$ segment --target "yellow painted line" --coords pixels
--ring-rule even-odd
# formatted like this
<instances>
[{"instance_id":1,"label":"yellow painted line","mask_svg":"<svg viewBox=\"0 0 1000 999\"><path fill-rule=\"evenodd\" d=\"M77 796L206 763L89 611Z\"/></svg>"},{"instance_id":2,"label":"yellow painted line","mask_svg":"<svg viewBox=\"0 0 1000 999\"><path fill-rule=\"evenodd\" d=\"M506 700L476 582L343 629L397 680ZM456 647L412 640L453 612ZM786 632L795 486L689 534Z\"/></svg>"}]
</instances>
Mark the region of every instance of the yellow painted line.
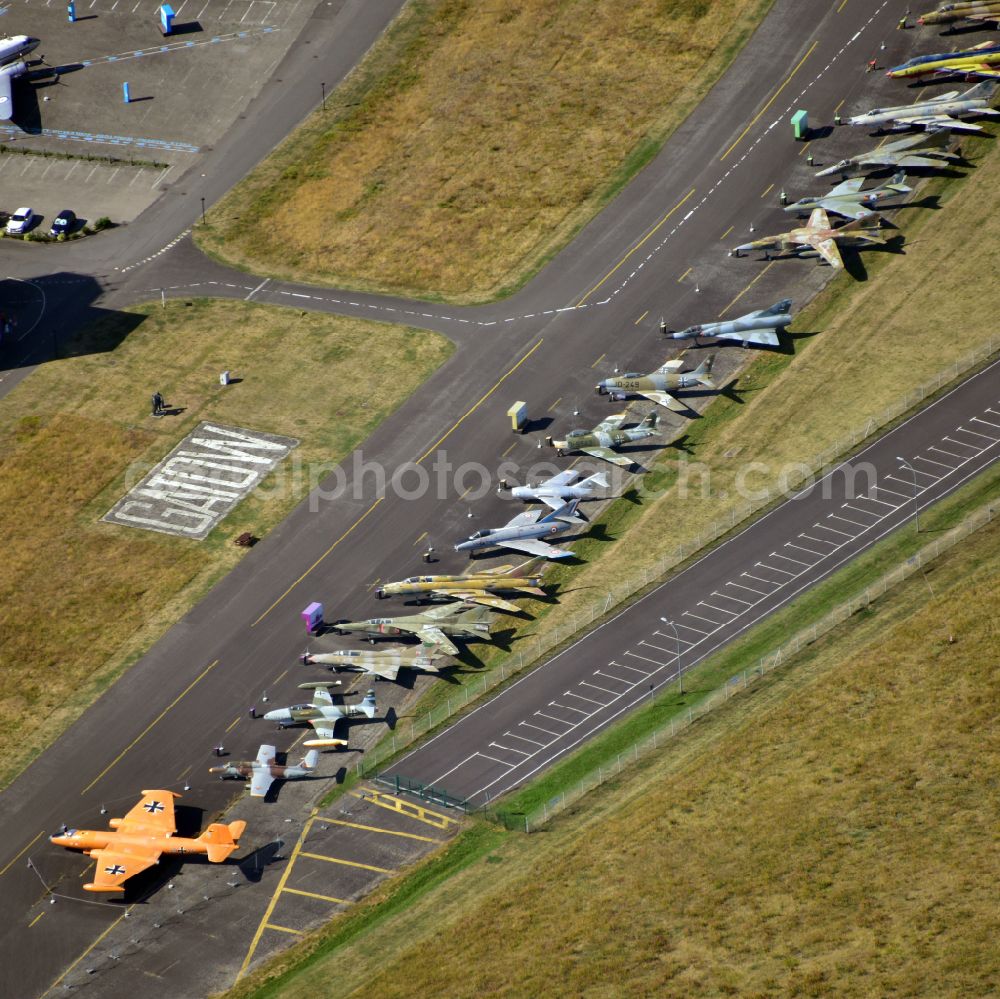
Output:
<instances>
[{"instance_id":1,"label":"yellow painted line","mask_svg":"<svg viewBox=\"0 0 1000 999\"><path fill-rule=\"evenodd\" d=\"M678 283L682 282L687 275L691 273L692 267L689 267L677 280Z\"/></svg>"},{"instance_id":2,"label":"yellow painted line","mask_svg":"<svg viewBox=\"0 0 1000 999\"><path fill-rule=\"evenodd\" d=\"M177 776L176 780L181 780L193 769L193 765L189 765Z\"/></svg>"},{"instance_id":3,"label":"yellow painted line","mask_svg":"<svg viewBox=\"0 0 1000 999\"><path fill-rule=\"evenodd\" d=\"M104 776L173 708L219 663L217 658L194 680L106 767L80 792L81 796L85 794Z\"/></svg>"},{"instance_id":4,"label":"yellow painted line","mask_svg":"<svg viewBox=\"0 0 1000 999\"><path fill-rule=\"evenodd\" d=\"M734 230L734 225L732 225L721 235L720 240L724 239Z\"/></svg>"},{"instance_id":5,"label":"yellow painted line","mask_svg":"<svg viewBox=\"0 0 1000 999\"><path fill-rule=\"evenodd\" d=\"M267 929L273 930L295 935L303 935L303 931L297 930L271 923L266 924Z\"/></svg>"},{"instance_id":6,"label":"yellow painted line","mask_svg":"<svg viewBox=\"0 0 1000 999\"><path fill-rule=\"evenodd\" d=\"M336 904L349 904L348 900L338 898L294 888L284 888L285 892L316 899Z\"/></svg>"},{"instance_id":7,"label":"yellow painted line","mask_svg":"<svg viewBox=\"0 0 1000 999\"><path fill-rule=\"evenodd\" d=\"M431 843L438 843L443 842L442 840L411 833L386 829L378 827L341 820L322 818L322 822L329 824L367 831L371 831L390 835L403 837Z\"/></svg>"},{"instance_id":8,"label":"yellow painted line","mask_svg":"<svg viewBox=\"0 0 1000 999\"><path fill-rule=\"evenodd\" d=\"M842 99L834 109L833 113L835 116L845 102L846 99Z\"/></svg>"},{"instance_id":9,"label":"yellow painted line","mask_svg":"<svg viewBox=\"0 0 1000 999\"><path fill-rule=\"evenodd\" d=\"M548 406L547 412L552 412L558 405L562 401L562 397L559 397L549 408Z\"/></svg>"},{"instance_id":10,"label":"yellow painted line","mask_svg":"<svg viewBox=\"0 0 1000 999\"><path fill-rule=\"evenodd\" d=\"M374 509L383 501L384 497L379 497L340 537L336 539L324 553L269 606L250 626L254 627L266 616L314 569L359 525L365 520Z\"/></svg>"},{"instance_id":11,"label":"yellow painted line","mask_svg":"<svg viewBox=\"0 0 1000 999\"><path fill-rule=\"evenodd\" d=\"M43 835L44 830L36 834L36 836L11 859L0 871L0 876L2 876L17 860L21 858L34 843Z\"/></svg>"},{"instance_id":12,"label":"yellow painted line","mask_svg":"<svg viewBox=\"0 0 1000 999\"><path fill-rule=\"evenodd\" d=\"M369 801L379 806L440 829L446 828L448 823L457 824L458 820L383 792L375 791L360 792L352 791L353 796L362 800Z\"/></svg>"},{"instance_id":13,"label":"yellow painted line","mask_svg":"<svg viewBox=\"0 0 1000 999\"><path fill-rule=\"evenodd\" d=\"M45 913L46 910L42 909L38 914L32 921L29 925L29 928L32 928L42 917Z\"/></svg>"},{"instance_id":14,"label":"yellow painted line","mask_svg":"<svg viewBox=\"0 0 1000 999\"><path fill-rule=\"evenodd\" d=\"M424 531L413 543L414 546L420 543L427 536L428 532Z\"/></svg>"},{"instance_id":15,"label":"yellow painted line","mask_svg":"<svg viewBox=\"0 0 1000 999\"><path fill-rule=\"evenodd\" d=\"M744 289L738 293L735 297L719 314L720 319L728 310L732 308L735 304L773 265L775 261L771 261L754 279L750 281Z\"/></svg>"},{"instance_id":16,"label":"yellow painted line","mask_svg":"<svg viewBox=\"0 0 1000 999\"><path fill-rule=\"evenodd\" d=\"M840 5L837 9L837 13L838 13L843 10L844 6L846 6L848 0L842 0L841 4Z\"/></svg>"},{"instance_id":17,"label":"yellow painted line","mask_svg":"<svg viewBox=\"0 0 1000 999\"><path fill-rule=\"evenodd\" d=\"M796 74L806 60L818 45L818 41L814 41L804 56L779 87L768 101L754 117L743 131L726 151L720 156L720 162L724 160L741 141L776 99Z\"/></svg>"},{"instance_id":18,"label":"yellow painted line","mask_svg":"<svg viewBox=\"0 0 1000 999\"><path fill-rule=\"evenodd\" d=\"M64 979L69 974L78 966L81 961L88 956L95 947L99 945L102 941L131 911L134 906L129 906L126 910L121 913L114 921L110 923L90 945L84 950L76 960L72 962L49 987L43 995L43 997L56 988Z\"/></svg>"},{"instance_id":19,"label":"yellow painted line","mask_svg":"<svg viewBox=\"0 0 1000 999\"><path fill-rule=\"evenodd\" d=\"M287 674L288 670L287 667L282 673L278 675L272 683L275 684L279 683L284 677Z\"/></svg>"},{"instance_id":20,"label":"yellow painted line","mask_svg":"<svg viewBox=\"0 0 1000 999\"><path fill-rule=\"evenodd\" d=\"M762 199L772 190L775 185L776 184L772 183L761 193L760 198Z\"/></svg>"},{"instance_id":21,"label":"yellow painted line","mask_svg":"<svg viewBox=\"0 0 1000 999\"><path fill-rule=\"evenodd\" d=\"M315 819L315 809L305 823L291 855L251 942L250 946L243 962L237 974L235 981L239 981L245 973L251 961L265 928L268 924L278 899L285 886L287 880L296 860L300 853L308 832Z\"/></svg>"},{"instance_id":22,"label":"yellow painted line","mask_svg":"<svg viewBox=\"0 0 1000 999\"><path fill-rule=\"evenodd\" d=\"M319 860L335 864L370 870L374 872L387 874L393 872L392 870L362 863L345 860L324 855L306 852L302 852L300 855L307 858Z\"/></svg>"},{"instance_id":23,"label":"yellow painted line","mask_svg":"<svg viewBox=\"0 0 1000 999\"><path fill-rule=\"evenodd\" d=\"M641 246L658 231L658 230L684 203L694 195L696 189L692 189L650 229L648 233L626 253L616 265L576 303L576 307L580 306L588 297L605 283Z\"/></svg>"},{"instance_id":24,"label":"yellow painted line","mask_svg":"<svg viewBox=\"0 0 1000 999\"><path fill-rule=\"evenodd\" d=\"M366 592L374 588L380 581L380 576L371 583L366 587Z\"/></svg>"},{"instance_id":25,"label":"yellow painted line","mask_svg":"<svg viewBox=\"0 0 1000 999\"><path fill-rule=\"evenodd\" d=\"M503 458L507 456L516 446L517 442L515 441L505 450L501 456Z\"/></svg>"},{"instance_id":26,"label":"yellow painted line","mask_svg":"<svg viewBox=\"0 0 1000 999\"><path fill-rule=\"evenodd\" d=\"M811 143L810 142L806 142L801 149L798 155L801 156L807 152Z\"/></svg>"},{"instance_id":27,"label":"yellow painted line","mask_svg":"<svg viewBox=\"0 0 1000 999\"><path fill-rule=\"evenodd\" d=\"M471 491L472 487L473 486L469 486L461 495L458 499L459 502L464 499L467 494Z\"/></svg>"},{"instance_id":28,"label":"yellow painted line","mask_svg":"<svg viewBox=\"0 0 1000 999\"><path fill-rule=\"evenodd\" d=\"M228 734L235 726L240 720L242 716L238 716L226 729L224 734Z\"/></svg>"},{"instance_id":29,"label":"yellow painted line","mask_svg":"<svg viewBox=\"0 0 1000 999\"><path fill-rule=\"evenodd\" d=\"M602 353L593 363L590 367L594 368L606 357L606 353Z\"/></svg>"},{"instance_id":30,"label":"yellow painted line","mask_svg":"<svg viewBox=\"0 0 1000 999\"><path fill-rule=\"evenodd\" d=\"M455 423L442 437L417 460L418 464L423 461L431 454L475 411L498 389L502 383L520 367L544 342L544 338L540 338L530 350L518 361L461 417Z\"/></svg>"},{"instance_id":31,"label":"yellow painted line","mask_svg":"<svg viewBox=\"0 0 1000 999\"><path fill-rule=\"evenodd\" d=\"M647 310L635 321L634 325L638 325L649 313L649 310Z\"/></svg>"}]
</instances>

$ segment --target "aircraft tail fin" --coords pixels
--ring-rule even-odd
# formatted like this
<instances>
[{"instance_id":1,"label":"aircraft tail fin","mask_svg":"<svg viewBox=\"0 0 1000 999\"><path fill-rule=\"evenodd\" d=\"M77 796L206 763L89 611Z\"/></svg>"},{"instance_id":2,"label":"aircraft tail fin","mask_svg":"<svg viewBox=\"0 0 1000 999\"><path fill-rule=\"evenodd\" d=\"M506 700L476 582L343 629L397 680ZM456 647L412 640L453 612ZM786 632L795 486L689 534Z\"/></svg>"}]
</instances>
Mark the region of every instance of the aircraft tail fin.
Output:
<instances>
[{"instance_id":1,"label":"aircraft tail fin","mask_svg":"<svg viewBox=\"0 0 1000 999\"><path fill-rule=\"evenodd\" d=\"M707 388L712 389L716 387L715 383L711 377L711 373L714 362L714 355L708 355L692 373L692 376L697 379L700 384Z\"/></svg>"},{"instance_id":2,"label":"aircraft tail fin","mask_svg":"<svg viewBox=\"0 0 1000 999\"><path fill-rule=\"evenodd\" d=\"M653 431L657 427L659 420L659 415L656 410L652 410L641 422L638 426L641 429Z\"/></svg>"},{"instance_id":3,"label":"aircraft tail fin","mask_svg":"<svg viewBox=\"0 0 1000 999\"><path fill-rule=\"evenodd\" d=\"M575 516L579 501L578 499L573 499L563 505L540 519L539 523L548 522L569 517Z\"/></svg>"},{"instance_id":4,"label":"aircraft tail fin","mask_svg":"<svg viewBox=\"0 0 1000 999\"><path fill-rule=\"evenodd\" d=\"M304 770L315 770L319 761L319 751L316 749L311 749L304 757L300 764Z\"/></svg>"},{"instance_id":5,"label":"aircraft tail fin","mask_svg":"<svg viewBox=\"0 0 1000 999\"><path fill-rule=\"evenodd\" d=\"M761 311L755 314L757 316L770 316L787 315L790 311L792 304L792 299L786 298L776 303L769 308Z\"/></svg>"},{"instance_id":6,"label":"aircraft tail fin","mask_svg":"<svg viewBox=\"0 0 1000 999\"><path fill-rule=\"evenodd\" d=\"M588 485L597 488L608 488L609 484L606 477L603 473L595 473L582 481L579 485Z\"/></svg>"},{"instance_id":7,"label":"aircraft tail fin","mask_svg":"<svg viewBox=\"0 0 1000 999\"><path fill-rule=\"evenodd\" d=\"M996 83L990 80L986 80L977 84L961 95L957 98L958 100L985 99L990 99L993 95L994 91L996 87Z\"/></svg>"},{"instance_id":8,"label":"aircraft tail fin","mask_svg":"<svg viewBox=\"0 0 1000 999\"><path fill-rule=\"evenodd\" d=\"M455 623L463 622L468 623L472 623L481 621L490 617L491 610L488 606L482 605L475 605L470 607L466 605L467 609L460 614L456 619Z\"/></svg>"},{"instance_id":9,"label":"aircraft tail fin","mask_svg":"<svg viewBox=\"0 0 1000 999\"><path fill-rule=\"evenodd\" d=\"M895 173L886 187L894 190L898 193L908 193L913 189L906 184L906 174L905 170L900 170Z\"/></svg>"},{"instance_id":10,"label":"aircraft tail fin","mask_svg":"<svg viewBox=\"0 0 1000 999\"><path fill-rule=\"evenodd\" d=\"M359 710L369 719L374 718L376 711L376 699L374 689L369 689L366 695L359 705Z\"/></svg>"},{"instance_id":11,"label":"aircraft tail fin","mask_svg":"<svg viewBox=\"0 0 1000 999\"><path fill-rule=\"evenodd\" d=\"M240 820L228 824L220 823L213 823L198 837L199 841L206 844L206 853L209 861L213 863L222 863L238 848L238 840L245 830L247 822Z\"/></svg>"}]
</instances>

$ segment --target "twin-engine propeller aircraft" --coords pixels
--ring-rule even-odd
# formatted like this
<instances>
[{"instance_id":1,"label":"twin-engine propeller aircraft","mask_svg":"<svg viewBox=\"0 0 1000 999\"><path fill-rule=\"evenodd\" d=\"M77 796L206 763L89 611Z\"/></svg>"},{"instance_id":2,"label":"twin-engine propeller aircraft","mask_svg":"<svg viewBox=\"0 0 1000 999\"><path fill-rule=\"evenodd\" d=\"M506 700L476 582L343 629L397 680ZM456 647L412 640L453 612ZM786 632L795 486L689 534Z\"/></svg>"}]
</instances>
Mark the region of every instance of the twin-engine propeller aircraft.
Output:
<instances>
[{"instance_id":1,"label":"twin-engine propeller aircraft","mask_svg":"<svg viewBox=\"0 0 1000 999\"><path fill-rule=\"evenodd\" d=\"M168 790L144 790L140 801L122 818L112 818L109 822L110 830L104 831L66 829L61 833L50 837L52 844L80 850L96 860L94 880L82 887L90 892L110 892L125 891L123 882L158 862L161 854L205 854L210 862L221 863L238 847L238 842L246 827L246 822L212 823L198 838L175 837L174 799L181 795Z\"/></svg>"},{"instance_id":2,"label":"twin-engine propeller aircraft","mask_svg":"<svg viewBox=\"0 0 1000 999\"><path fill-rule=\"evenodd\" d=\"M33 51L40 43L38 39L25 35L17 35L0 39L0 121L10 121L13 117L12 80L27 72L27 64L23 61L23 57Z\"/></svg>"}]
</instances>

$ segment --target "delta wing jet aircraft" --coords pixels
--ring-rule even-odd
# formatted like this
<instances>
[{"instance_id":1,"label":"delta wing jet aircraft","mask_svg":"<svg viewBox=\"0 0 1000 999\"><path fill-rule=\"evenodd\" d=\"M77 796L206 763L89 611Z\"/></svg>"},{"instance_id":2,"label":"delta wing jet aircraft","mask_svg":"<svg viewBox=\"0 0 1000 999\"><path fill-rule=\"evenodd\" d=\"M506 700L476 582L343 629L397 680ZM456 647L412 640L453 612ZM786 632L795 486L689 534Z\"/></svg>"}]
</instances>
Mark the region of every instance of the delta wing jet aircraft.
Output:
<instances>
[{"instance_id":1,"label":"delta wing jet aircraft","mask_svg":"<svg viewBox=\"0 0 1000 999\"><path fill-rule=\"evenodd\" d=\"M926 55L915 57L902 64L887 71L886 75L895 79L903 79L923 76L928 74L943 75L960 75L993 78L1000 77L1000 45L991 41L964 50Z\"/></svg>"},{"instance_id":2,"label":"delta wing jet aircraft","mask_svg":"<svg viewBox=\"0 0 1000 999\"><path fill-rule=\"evenodd\" d=\"M175 837L174 800L181 796L170 790L144 790L140 801L122 818L112 818L109 822L110 830L101 831L68 829L49 838L53 844L82 851L96 861L94 880L82 886L90 892L124 892L124 881L157 863L162 854L205 854L211 863L222 863L236 849L246 826L245 821L235 821L228 824L212 823L198 838Z\"/></svg>"},{"instance_id":3,"label":"delta wing jet aircraft","mask_svg":"<svg viewBox=\"0 0 1000 999\"><path fill-rule=\"evenodd\" d=\"M430 673L438 673L446 664L444 656L427 652L421 647L415 648L403 646L399 646L385 650L342 650L326 653L305 653L300 657L303 665L324 665L335 671L356 672L394 682L401 668L412 669Z\"/></svg>"},{"instance_id":4,"label":"delta wing jet aircraft","mask_svg":"<svg viewBox=\"0 0 1000 999\"><path fill-rule=\"evenodd\" d=\"M241 779L250 781L249 788L252 797L265 797L274 781L303 778L314 774L319 760L319 752L315 749L310 750L299 764L276 765L276 747L268 745L261 745L256 759L252 761L241 761L210 768L208 772L218 774L221 779Z\"/></svg>"},{"instance_id":5,"label":"delta wing jet aircraft","mask_svg":"<svg viewBox=\"0 0 1000 999\"><path fill-rule=\"evenodd\" d=\"M428 654L439 650L451 655L458 655L459 651L447 636L465 639L489 638L490 626L490 609L483 607L473 607L468 604L447 604L431 608L419 614L401 617L371 619L355 622L342 622L331 626L339 633L363 633L373 644L378 636L395 636L411 634L419 638Z\"/></svg>"},{"instance_id":6,"label":"delta wing jet aircraft","mask_svg":"<svg viewBox=\"0 0 1000 999\"><path fill-rule=\"evenodd\" d=\"M846 224L838 228L831 227L826 212L821 208L815 208L806 226L737 246L732 252L734 256L740 256L745 252L755 249L765 249L765 257L769 259L769 250L798 255L810 251L817 253L834 269L843 269L843 262L836 242L845 239L852 243L865 243L882 244L886 241L878 229L879 221L878 216L873 214Z\"/></svg>"},{"instance_id":7,"label":"delta wing jet aircraft","mask_svg":"<svg viewBox=\"0 0 1000 999\"><path fill-rule=\"evenodd\" d=\"M27 72L27 65L22 58L39 46L39 40L25 35L17 35L0 39L0 121L10 121L13 117L12 80Z\"/></svg>"},{"instance_id":8,"label":"delta wing jet aircraft","mask_svg":"<svg viewBox=\"0 0 1000 999\"><path fill-rule=\"evenodd\" d=\"M865 191L860 190L866 180L862 177L845 180L825 194L804 197L784 207L785 212L810 212L817 207L847 218L856 219L863 218L870 214L881 201L911 192L912 188L907 185L905 171L899 171L887 182Z\"/></svg>"},{"instance_id":9,"label":"delta wing jet aircraft","mask_svg":"<svg viewBox=\"0 0 1000 999\"><path fill-rule=\"evenodd\" d=\"M376 711L375 690L369 690L361 702L355 705L334 704L329 687L339 685L340 681L329 683L300 683L299 688L314 690L312 702L269 711L263 716L265 720L276 721L281 729L306 722L315 729L317 737L303 741L304 746L312 748L331 748L348 746L348 740L336 737L335 730L342 721L358 718L374 719Z\"/></svg>"},{"instance_id":10,"label":"delta wing jet aircraft","mask_svg":"<svg viewBox=\"0 0 1000 999\"><path fill-rule=\"evenodd\" d=\"M942 129L933 132L910 135L866 153L845 159L816 173L817 177L853 172L870 168L898 167L902 170L919 167L940 167L946 162L961 161L960 155L946 151L942 148L951 140L949 129Z\"/></svg>"},{"instance_id":11,"label":"delta wing jet aircraft","mask_svg":"<svg viewBox=\"0 0 1000 999\"><path fill-rule=\"evenodd\" d=\"M624 455L616 454L614 448L658 435L658 415L654 410L633 428L620 429L628 416L627 412L618 413L607 418L591 431L577 429L570 432L565 440L547 439L549 444L554 447L559 455L575 451L579 451L623 467L632 465L632 459Z\"/></svg>"},{"instance_id":12,"label":"delta wing jet aircraft","mask_svg":"<svg viewBox=\"0 0 1000 999\"><path fill-rule=\"evenodd\" d=\"M929 129L949 128L955 130L982 131L982 124L961 120L963 115L994 116L1000 113L990 106L995 84L986 81L971 88L964 93L953 91L907 105L884 108L876 108L848 119L848 124L856 126L876 126L880 129L890 130L899 128L922 127Z\"/></svg>"},{"instance_id":13,"label":"delta wing jet aircraft","mask_svg":"<svg viewBox=\"0 0 1000 999\"><path fill-rule=\"evenodd\" d=\"M517 614L520 608L515 604L496 595L499 592L512 592L518 595L544 596L544 590L540 589L541 577L538 570L544 562L544 558L534 558L518 566L504 565L463 575L435 575L411 577L401 581L382 584L375 591L376 597L380 599L395 595L418 594L429 598L440 597L455 599L468 603L474 603Z\"/></svg>"},{"instance_id":14,"label":"delta wing jet aircraft","mask_svg":"<svg viewBox=\"0 0 1000 999\"><path fill-rule=\"evenodd\" d=\"M572 500L557 509L544 514L540 509L528 510L517 515L502 528L478 530L466 540L455 545L455 551L467 551L471 559L476 551L489 548L507 548L550 559L563 558L573 554L566 550L557 548L540 539L557 537L587 523L583 518L575 515L579 500Z\"/></svg>"},{"instance_id":15,"label":"delta wing jet aircraft","mask_svg":"<svg viewBox=\"0 0 1000 999\"><path fill-rule=\"evenodd\" d=\"M757 310L736 319L692 326L680 331L670 332L671 337L678 340L689 339L711 338L741 341L743 348L749 345L760 346L779 346L778 330L786 327L791 321L790 311L792 303L792 299L783 299L767 309Z\"/></svg>"},{"instance_id":16,"label":"delta wing jet aircraft","mask_svg":"<svg viewBox=\"0 0 1000 999\"><path fill-rule=\"evenodd\" d=\"M631 394L640 395L657 404L676 412L684 412L689 408L669 394L668 389L672 390L703 387L713 391L717 387L711 376L714 357L709 355L693 371L683 372L679 371L684 362L679 358L668 361L655 372L645 375L638 373L630 373L605 379L597 384L596 389L599 394L608 394L611 400L621 401Z\"/></svg>"},{"instance_id":17,"label":"delta wing jet aircraft","mask_svg":"<svg viewBox=\"0 0 1000 999\"><path fill-rule=\"evenodd\" d=\"M920 16L917 23L926 26L942 24L951 24L965 20L982 23L995 23L1000 22L1000 0L970 0L970 2L960 2L943 4L934 11Z\"/></svg>"}]
</instances>

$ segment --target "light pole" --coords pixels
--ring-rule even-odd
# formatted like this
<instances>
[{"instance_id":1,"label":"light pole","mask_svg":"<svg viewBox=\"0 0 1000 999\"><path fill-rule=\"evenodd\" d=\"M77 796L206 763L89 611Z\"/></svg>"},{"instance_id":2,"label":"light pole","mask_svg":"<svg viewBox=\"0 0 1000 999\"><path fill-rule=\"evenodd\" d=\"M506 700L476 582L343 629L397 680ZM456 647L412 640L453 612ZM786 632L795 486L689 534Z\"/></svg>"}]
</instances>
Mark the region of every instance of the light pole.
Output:
<instances>
[{"instance_id":1,"label":"light pole","mask_svg":"<svg viewBox=\"0 0 1000 999\"><path fill-rule=\"evenodd\" d=\"M678 631L674 622L662 616L660 620L672 628L674 634L676 646L677 669L677 673L679 685L679 693L683 696L683 678L681 664L682 649Z\"/></svg>"},{"instance_id":2,"label":"light pole","mask_svg":"<svg viewBox=\"0 0 1000 999\"><path fill-rule=\"evenodd\" d=\"M325 113L325 82L321 82L322 104L322 109Z\"/></svg>"},{"instance_id":3,"label":"light pole","mask_svg":"<svg viewBox=\"0 0 1000 999\"><path fill-rule=\"evenodd\" d=\"M902 466L907 468L911 471L913 480L914 490L913 505L914 503L914 513L915 533L920 533L919 520L918 493L918 489L916 477L916 470L910 463L898 455L897 459Z\"/></svg>"},{"instance_id":4,"label":"light pole","mask_svg":"<svg viewBox=\"0 0 1000 999\"><path fill-rule=\"evenodd\" d=\"M201 205L201 217L202 225L204 226L206 221L205 216L205 197L200 197Z\"/></svg>"}]
</instances>

